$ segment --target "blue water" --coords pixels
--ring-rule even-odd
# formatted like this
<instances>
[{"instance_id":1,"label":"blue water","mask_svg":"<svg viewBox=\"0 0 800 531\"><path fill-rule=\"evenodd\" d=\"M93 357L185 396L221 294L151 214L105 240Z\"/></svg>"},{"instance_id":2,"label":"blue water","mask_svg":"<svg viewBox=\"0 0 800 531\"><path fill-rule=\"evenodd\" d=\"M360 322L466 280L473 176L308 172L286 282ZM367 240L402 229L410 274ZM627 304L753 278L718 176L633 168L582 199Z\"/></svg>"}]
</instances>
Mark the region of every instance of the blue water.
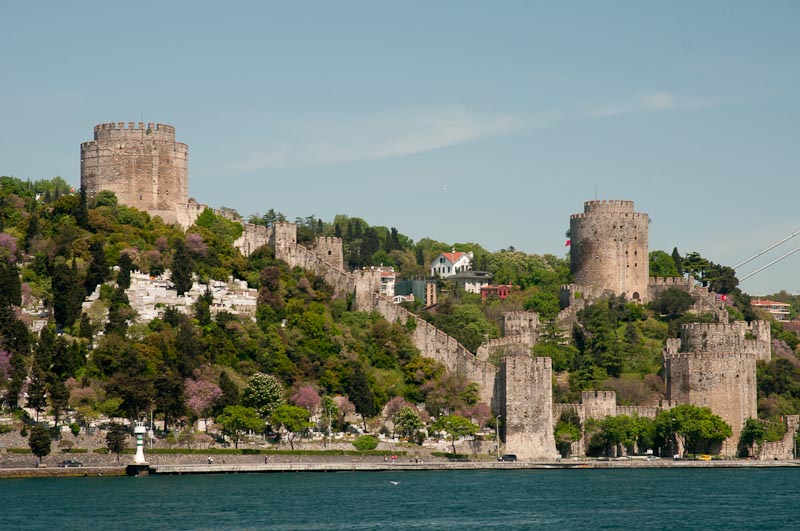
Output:
<instances>
[{"instance_id":1,"label":"blue water","mask_svg":"<svg viewBox=\"0 0 800 531\"><path fill-rule=\"evenodd\" d=\"M262 474L232 475L0 480L0 530L379 530L553 529L688 530L800 530L800 469L648 470L556 470Z\"/></svg>"}]
</instances>

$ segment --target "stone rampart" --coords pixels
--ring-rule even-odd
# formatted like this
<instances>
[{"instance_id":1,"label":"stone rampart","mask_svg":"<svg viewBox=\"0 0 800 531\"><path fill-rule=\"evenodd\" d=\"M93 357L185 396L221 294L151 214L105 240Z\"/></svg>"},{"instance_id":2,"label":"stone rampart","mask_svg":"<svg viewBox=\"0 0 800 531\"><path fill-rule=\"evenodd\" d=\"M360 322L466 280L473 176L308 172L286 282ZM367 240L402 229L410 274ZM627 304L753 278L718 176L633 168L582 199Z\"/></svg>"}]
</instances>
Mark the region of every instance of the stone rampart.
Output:
<instances>
[{"instance_id":1,"label":"stone rampart","mask_svg":"<svg viewBox=\"0 0 800 531\"><path fill-rule=\"evenodd\" d=\"M530 349L533 344L529 339L524 336L508 336L490 340L481 344L478 348L475 354L477 358L483 361L488 361L492 355L499 353L503 353L510 356L520 356L530 354Z\"/></svg>"},{"instance_id":2,"label":"stone rampart","mask_svg":"<svg viewBox=\"0 0 800 531\"><path fill-rule=\"evenodd\" d=\"M326 261L338 269L344 270L343 246L341 238L331 237L318 237L310 250L323 257L327 260Z\"/></svg>"},{"instance_id":3,"label":"stone rampart","mask_svg":"<svg viewBox=\"0 0 800 531\"><path fill-rule=\"evenodd\" d=\"M745 353L709 351L689 352L675 350L676 341L668 341L667 347L664 351L664 362L667 385L667 395L670 400L709 408L729 424L733 430L733 436L725 447L730 454L735 448L743 425L746 419L757 415L756 374L756 355Z\"/></svg>"},{"instance_id":4,"label":"stone rampart","mask_svg":"<svg viewBox=\"0 0 800 531\"><path fill-rule=\"evenodd\" d=\"M616 395L615 391L585 391L581 393L581 402L583 406L584 414L584 420L589 419L602 420L610 416L616 416Z\"/></svg>"},{"instance_id":5,"label":"stone rampart","mask_svg":"<svg viewBox=\"0 0 800 531\"><path fill-rule=\"evenodd\" d=\"M494 397L496 368L492 365L478 359L462 345L454 339L424 320L386 299L375 296L374 309L390 322L399 322L405 324L410 317L415 320L416 326L412 334L412 341L424 356L435 360L445 366L447 370L464 376L467 380L478 384L480 396L480 400L490 405L497 411Z\"/></svg>"},{"instance_id":6,"label":"stone rampart","mask_svg":"<svg viewBox=\"0 0 800 531\"><path fill-rule=\"evenodd\" d=\"M613 291L602 287L572 284L560 285L560 304L562 311L569 310L576 312L580 310L602 298L608 298L615 295Z\"/></svg>"},{"instance_id":7,"label":"stone rampart","mask_svg":"<svg viewBox=\"0 0 800 531\"><path fill-rule=\"evenodd\" d=\"M268 227L249 223L242 223L243 230L242 234L238 239L234 241L233 246L239 250L245 256L249 256L258 248L269 245L273 235L272 227Z\"/></svg>"},{"instance_id":8,"label":"stone rampart","mask_svg":"<svg viewBox=\"0 0 800 531\"><path fill-rule=\"evenodd\" d=\"M502 438L505 443L505 452L515 454L521 459L528 460L552 459L557 455L553 430L553 410L551 386L552 367L550 358L533 358L529 356L507 357L502 359L498 373L498 401L502 418Z\"/></svg>"},{"instance_id":9,"label":"stone rampart","mask_svg":"<svg viewBox=\"0 0 800 531\"><path fill-rule=\"evenodd\" d=\"M616 416L625 415L631 417L640 417L654 419L660 410L660 408L656 406L617 406L616 411Z\"/></svg>"},{"instance_id":10,"label":"stone rampart","mask_svg":"<svg viewBox=\"0 0 800 531\"><path fill-rule=\"evenodd\" d=\"M742 321L738 321L730 323L692 323L684 324L681 328L681 341L680 352L715 352L732 353L755 356L757 360L769 361L771 349L771 332L769 322L765 321L754 321L750 323Z\"/></svg>"},{"instance_id":11,"label":"stone rampart","mask_svg":"<svg viewBox=\"0 0 800 531\"><path fill-rule=\"evenodd\" d=\"M513 311L503 313L504 320L503 335L506 336L522 336L520 335L535 336L540 324L538 313L529 311Z\"/></svg>"},{"instance_id":12,"label":"stone rampart","mask_svg":"<svg viewBox=\"0 0 800 531\"><path fill-rule=\"evenodd\" d=\"M692 296L695 302L689 311L698 314L709 313L715 316L718 322L725 323L729 323L729 316L724 303L717 301L716 294L709 291L709 288L694 282L691 277L686 278L682 277L650 277L648 287L649 301L658 298L662 293L668 289L673 288L679 289L688 293Z\"/></svg>"},{"instance_id":13,"label":"stone rampart","mask_svg":"<svg viewBox=\"0 0 800 531\"><path fill-rule=\"evenodd\" d=\"M758 457L761 460L790 460L795 458L796 435L800 424L800 416L796 415L788 415L785 420L787 429L782 441L770 442L765 441L762 445Z\"/></svg>"}]
</instances>

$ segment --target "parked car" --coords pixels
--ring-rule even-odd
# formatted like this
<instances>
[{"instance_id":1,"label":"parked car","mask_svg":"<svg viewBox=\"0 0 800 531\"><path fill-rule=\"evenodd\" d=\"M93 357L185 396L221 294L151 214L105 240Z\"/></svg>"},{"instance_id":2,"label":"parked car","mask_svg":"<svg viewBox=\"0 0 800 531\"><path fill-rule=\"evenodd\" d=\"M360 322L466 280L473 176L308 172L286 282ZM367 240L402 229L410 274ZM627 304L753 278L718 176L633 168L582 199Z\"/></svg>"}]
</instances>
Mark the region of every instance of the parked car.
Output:
<instances>
[{"instance_id":1,"label":"parked car","mask_svg":"<svg viewBox=\"0 0 800 531\"><path fill-rule=\"evenodd\" d=\"M499 459L499 461L508 462L516 462L518 457L514 454L503 454Z\"/></svg>"},{"instance_id":2,"label":"parked car","mask_svg":"<svg viewBox=\"0 0 800 531\"><path fill-rule=\"evenodd\" d=\"M65 460L58 463L59 468L60 467L83 467L83 465L81 462L72 460Z\"/></svg>"}]
</instances>

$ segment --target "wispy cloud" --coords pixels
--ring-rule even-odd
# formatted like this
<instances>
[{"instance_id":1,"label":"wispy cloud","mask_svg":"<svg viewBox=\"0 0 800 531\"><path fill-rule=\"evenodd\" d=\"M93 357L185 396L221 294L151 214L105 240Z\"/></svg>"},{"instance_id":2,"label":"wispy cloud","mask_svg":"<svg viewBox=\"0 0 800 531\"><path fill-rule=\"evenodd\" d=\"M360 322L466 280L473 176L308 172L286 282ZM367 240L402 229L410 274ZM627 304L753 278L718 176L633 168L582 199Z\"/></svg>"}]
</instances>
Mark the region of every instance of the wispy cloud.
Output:
<instances>
[{"instance_id":1,"label":"wispy cloud","mask_svg":"<svg viewBox=\"0 0 800 531\"><path fill-rule=\"evenodd\" d=\"M654 112L661 112L677 110L708 107L714 105L708 102L681 99L669 92L662 91L649 93L640 94L629 100L620 102L599 105L590 109L589 115L599 117L605 117L631 113Z\"/></svg>"},{"instance_id":2,"label":"wispy cloud","mask_svg":"<svg viewBox=\"0 0 800 531\"><path fill-rule=\"evenodd\" d=\"M449 107L433 109L418 109L385 113L341 120L329 119L315 119L273 128L271 138L264 138L259 145L250 146L240 160L230 169L250 171L278 167L303 166L342 163L413 155L463 144L483 138L507 133L516 129L521 125L513 116L502 114L477 112L461 107Z\"/></svg>"}]
</instances>

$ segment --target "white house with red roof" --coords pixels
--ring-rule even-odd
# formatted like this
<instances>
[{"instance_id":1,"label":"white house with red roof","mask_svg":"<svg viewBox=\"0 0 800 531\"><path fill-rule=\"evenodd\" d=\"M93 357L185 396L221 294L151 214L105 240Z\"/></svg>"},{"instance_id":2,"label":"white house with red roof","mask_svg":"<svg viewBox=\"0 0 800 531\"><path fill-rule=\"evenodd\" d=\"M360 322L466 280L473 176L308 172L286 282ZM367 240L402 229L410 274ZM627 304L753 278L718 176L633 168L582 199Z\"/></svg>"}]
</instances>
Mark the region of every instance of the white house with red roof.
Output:
<instances>
[{"instance_id":1,"label":"white house with red roof","mask_svg":"<svg viewBox=\"0 0 800 531\"><path fill-rule=\"evenodd\" d=\"M463 271L470 271L473 257L473 252L458 252L454 251L442 253L431 262L431 276L438 276L442 278L447 278Z\"/></svg>"}]
</instances>

